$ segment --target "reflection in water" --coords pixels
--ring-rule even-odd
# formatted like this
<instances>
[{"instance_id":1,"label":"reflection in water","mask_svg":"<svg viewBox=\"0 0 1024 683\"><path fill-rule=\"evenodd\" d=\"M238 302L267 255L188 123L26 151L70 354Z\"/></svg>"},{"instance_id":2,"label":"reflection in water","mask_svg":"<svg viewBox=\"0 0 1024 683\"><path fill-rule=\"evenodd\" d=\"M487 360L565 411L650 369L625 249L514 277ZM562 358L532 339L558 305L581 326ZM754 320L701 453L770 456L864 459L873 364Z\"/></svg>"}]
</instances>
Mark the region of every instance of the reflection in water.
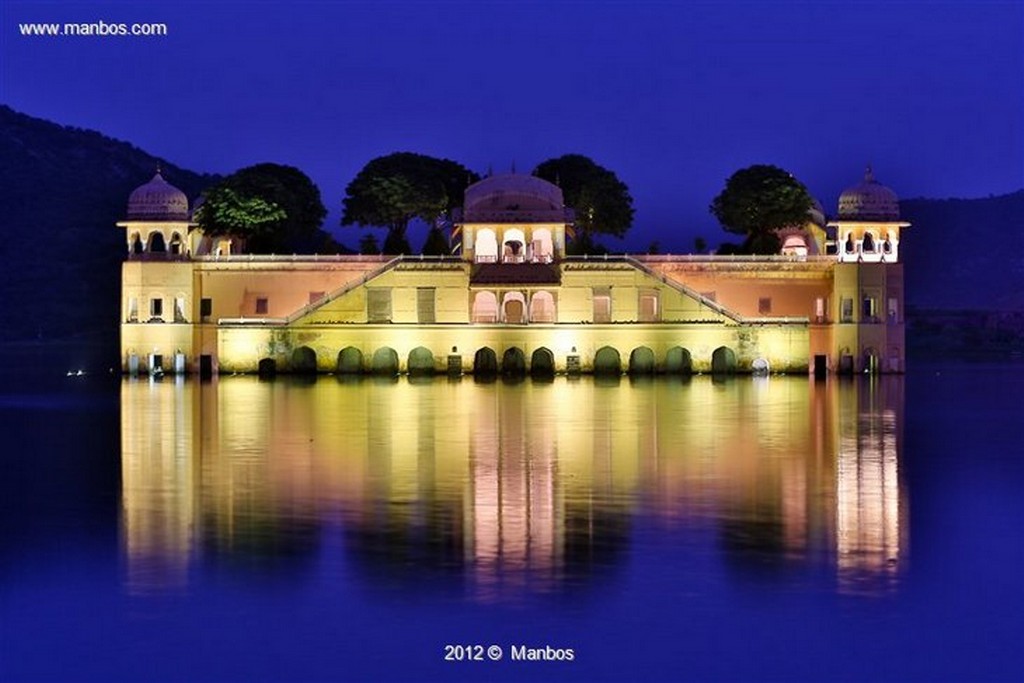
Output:
<instances>
[{"instance_id":1,"label":"reflection in water","mask_svg":"<svg viewBox=\"0 0 1024 683\"><path fill-rule=\"evenodd\" d=\"M813 383L801 378L739 378L723 383L700 377L690 380L604 383L560 378L551 383L482 384L471 381L258 381L253 378L223 378L216 382L126 381L122 388L123 518L128 588L134 592L184 590L193 565L219 563L272 572L329 556L332 549L344 547L344 560L331 571L353 570L371 581L415 586L433 578L460 583L478 601L503 601L587 584L627 563L632 531L640 518L662 519L666 544L706 543L700 529L716 530L703 552L721 554L727 566L752 572L804 563L834 565L840 592L873 593L893 588L906 560L906 505L899 477L903 400L902 378Z\"/></svg>"}]
</instances>

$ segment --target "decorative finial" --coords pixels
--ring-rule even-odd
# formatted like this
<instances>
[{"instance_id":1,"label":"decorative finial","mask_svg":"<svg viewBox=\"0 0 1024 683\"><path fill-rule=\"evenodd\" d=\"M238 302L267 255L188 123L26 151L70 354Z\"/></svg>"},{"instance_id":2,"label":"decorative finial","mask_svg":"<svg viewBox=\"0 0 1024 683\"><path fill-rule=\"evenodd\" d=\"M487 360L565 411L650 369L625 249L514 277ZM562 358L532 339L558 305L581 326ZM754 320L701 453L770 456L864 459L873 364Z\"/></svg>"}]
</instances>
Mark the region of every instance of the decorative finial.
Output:
<instances>
[{"instance_id":1,"label":"decorative finial","mask_svg":"<svg viewBox=\"0 0 1024 683\"><path fill-rule=\"evenodd\" d=\"M865 182L875 182L875 179L873 173L872 167L870 163L868 163L865 173Z\"/></svg>"},{"instance_id":2,"label":"decorative finial","mask_svg":"<svg viewBox=\"0 0 1024 683\"><path fill-rule=\"evenodd\" d=\"M161 176L162 172L162 166L161 162L157 159L156 168L156 174Z\"/></svg>"}]
</instances>

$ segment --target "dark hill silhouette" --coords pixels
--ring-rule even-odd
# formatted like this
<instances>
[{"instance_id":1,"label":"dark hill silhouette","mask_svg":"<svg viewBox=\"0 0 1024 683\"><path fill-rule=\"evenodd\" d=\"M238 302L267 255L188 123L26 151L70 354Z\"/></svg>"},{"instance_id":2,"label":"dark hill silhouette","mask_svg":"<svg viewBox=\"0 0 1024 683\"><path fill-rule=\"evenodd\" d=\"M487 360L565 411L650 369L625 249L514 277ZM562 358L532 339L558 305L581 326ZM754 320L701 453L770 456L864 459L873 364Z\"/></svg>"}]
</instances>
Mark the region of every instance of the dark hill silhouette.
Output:
<instances>
[{"instance_id":1,"label":"dark hill silhouette","mask_svg":"<svg viewBox=\"0 0 1024 683\"><path fill-rule=\"evenodd\" d=\"M901 201L901 215L914 225L902 234L900 253L905 262L906 298L908 305L920 309L948 309L1002 311L1024 310L1024 189L1010 194L980 199L914 199Z\"/></svg>"},{"instance_id":2,"label":"dark hill silhouette","mask_svg":"<svg viewBox=\"0 0 1024 683\"><path fill-rule=\"evenodd\" d=\"M0 308L0 340L87 338L115 350L118 328L120 264L125 253L124 236L114 223L124 217L128 194L152 177L159 163L167 180L183 190L191 200L218 178L180 168L134 146L94 132L37 119L0 105L0 215L2 220L0 287L3 304Z\"/></svg>"}]
</instances>

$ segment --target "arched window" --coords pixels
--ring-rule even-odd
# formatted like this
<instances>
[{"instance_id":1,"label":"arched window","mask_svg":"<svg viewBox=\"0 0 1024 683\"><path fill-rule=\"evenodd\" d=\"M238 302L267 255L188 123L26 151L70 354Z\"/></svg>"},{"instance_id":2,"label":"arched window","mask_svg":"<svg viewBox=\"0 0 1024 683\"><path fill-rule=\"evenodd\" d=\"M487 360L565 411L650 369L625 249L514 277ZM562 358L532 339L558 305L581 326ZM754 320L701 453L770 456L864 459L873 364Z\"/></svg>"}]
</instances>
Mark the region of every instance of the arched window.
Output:
<instances>
[{"instance_id":1,"label":"arched window","mask_svg":"<svg viewBox=\"0 0 1024 683\"><path fill-rule=\"evenodd\" d=\"M172 254L179 254L183 253L183 244L181 235L175 231L172 235L168 250Z\"/></svg>"},{"instance_id":2,"label":"arched window","mask_svg":"<svg viewBox=\"0 0 1024 683\"><path fill-rule=\"evenodd\" d=\"M862 251L866 253L874 253L876 250L875 241L873 235L869 231L864 234L862 245Z\"/></svg>"},{"instance_id":3,"label":"arched window","mask_svg":"<svg viewBox=\"0 0 1024 683\"><path fill-rule=\"evenodd\" d=\"M139 233L134 233L134 234L131 240L130 252L133 254L142 254L144 251L144 246Z\"/></svg>"},{"instance_id":4,"label":"arched window","mask_svg":"<svg viewBox=\"0 0 1024 683\"><path fill-rule=\"evenodd\" d=\"M525 236L522 230L517 228L511 228L506 230L503 236L502 249L502 262L507 263L522 263L525 259Z\"/></svg>"},{"instance_id":5,"label":"arched window","mask_svg":"<svg viewBox=\"0 0 1024 683\"><path fill-rule=\"evenodd\" d=\"M490 229L481 229L476 234L474 257L475 261L479 263L493 263L497 261L498 253L496 238L494 231Z\"/></svg>"},{"instance_id":6,"label":"arched window","mask_svg":"<svg viewBox=\"0 0 1024 683\"><path fill-rule=\"evenodd\" d=\"M844 245L844 253L851 254L855 253L855 244L853 238L852 233L849 233Z\"/></svg>"},{"instance_id":7,"label":"arched window","mask_svg":"<svg viewBox=\"0 0 1024 683\"><path fill-rule=\"evenodd\" d=\"M533 262L550 263L553 259L553 243L550 230L546 228L541 228L533 231L532 238L532 258Z\"/></svg>"},{"instance_id":8,"label":"arched window","mask_svg":"<svg viewBox=\"0 0 1024 683\"><path fill-rule=\"evenodd\" d=\"M498 322L498 305L496 295L492 292L486 291L476 292L473 302L471 319L473 323L494 323Z\"/></svg>"},{"instance_id":9,"label":"arched window","mask_svg":"<svg viewBox=\"0 0 1024 683\"><path fill-rule=\"evenodd\" d=\"M152 253L166 253L166 244L162 233L158 232L152 232L149 237L149 246L148 251Z\"/></svg>"},{"instance_id":10,"label":"arched window","mask_svg":"<svg viewBox=\"0 0 1024 683\"><path fill-rule=\"evenodd\" d=\"M555 322L555 304L554 299L551 293L546 291L535 292L531 299L530 306L530 321L535 322L550 323Z\"/></svg>"}]
</instances>

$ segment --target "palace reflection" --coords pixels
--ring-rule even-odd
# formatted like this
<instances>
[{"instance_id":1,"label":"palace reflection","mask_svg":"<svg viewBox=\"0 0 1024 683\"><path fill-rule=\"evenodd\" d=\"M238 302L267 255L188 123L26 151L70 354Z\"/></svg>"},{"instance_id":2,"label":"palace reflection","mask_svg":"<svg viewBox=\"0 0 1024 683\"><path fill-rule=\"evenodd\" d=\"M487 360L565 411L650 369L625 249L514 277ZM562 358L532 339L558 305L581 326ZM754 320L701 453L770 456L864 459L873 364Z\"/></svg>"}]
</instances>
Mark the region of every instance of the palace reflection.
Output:
<instances>
[{"instance_id":1,"label":"palace reflection","mask_svg":"<svg viewBox=\"0 0 1024 683\"><path fill-rule=\"evenodd\" d=\"M125 382L122 389L123 531L128 590L137 592L185 590L196 563L225 562L270 571L313 562L333 548L341 548L345 565L369 581L415 584L435 578L459 582L478 600L486 601L583 585L625 563L637 518L654 518L668 537L701 526L715 529L710 549L735 567L820 563L834 568L839 592L876 593L893 587L907 558L907 507L899 460L903 418L903 385L900 377L814 383L802 378L778 378L600 383L592 380L481 384L470 380L261 381L241 376L204 384L169 380Z\"/></svg>"}]
</instances>

